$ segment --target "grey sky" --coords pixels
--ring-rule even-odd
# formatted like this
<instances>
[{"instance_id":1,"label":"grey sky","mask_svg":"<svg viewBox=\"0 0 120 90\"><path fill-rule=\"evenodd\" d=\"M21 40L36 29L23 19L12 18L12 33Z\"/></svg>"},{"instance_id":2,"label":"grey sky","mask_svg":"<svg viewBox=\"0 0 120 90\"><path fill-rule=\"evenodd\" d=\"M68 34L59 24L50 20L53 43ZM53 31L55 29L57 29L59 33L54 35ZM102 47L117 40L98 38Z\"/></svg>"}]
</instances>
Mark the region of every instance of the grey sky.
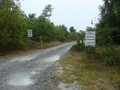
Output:
<instances>
[{"instance_id":1,"label":"grey sky","mask_svg":"<svg viewBox=\"0 0 120 90\"><path fill-rule=\"evenodd\" d=\"M70 26L74 26L78 31L81 30L85 30L87 26L94 26L92 25L91 24L91 20L95 21L95 16L96 18L100 17L97 15L99 15L99 11L98 7L103 4L102 0L25 0L21 2L21 9L27 14L32 13L36 13L37 17L38 16L42 13L42 11L46 5L50 4L52 5L54 9L51 17L51 21L54 22L55 25L60 25L64 24L69 28Z\"/></svg>"}]
</instances>

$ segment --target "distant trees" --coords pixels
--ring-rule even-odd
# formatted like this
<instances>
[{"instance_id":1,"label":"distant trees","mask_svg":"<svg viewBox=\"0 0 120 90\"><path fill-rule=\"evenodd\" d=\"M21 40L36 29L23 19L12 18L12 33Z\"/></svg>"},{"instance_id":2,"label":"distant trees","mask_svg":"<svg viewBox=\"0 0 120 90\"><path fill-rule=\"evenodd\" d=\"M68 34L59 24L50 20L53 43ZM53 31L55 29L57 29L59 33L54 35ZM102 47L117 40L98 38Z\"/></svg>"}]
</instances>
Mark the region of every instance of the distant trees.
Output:
<instances>
[{"instance_id":1,"label":"distant trees","mask_svg":"<svg viewBox=\"0 0 120 90\"><path fill-rule=\"evenodd\" d=\"M67 27L65 25L61 25L55 26L53 22L50 21L50 17L52 16L52 12L53 8L49 3L48 6L47 4L43 10L42 14L40 16L39 15L37 19L35 16L35 14L29 14L29 21L32 21L33 22L31 26L29 27L32 27L33 31L33 33L34 37L38 37L42 36L43 40L43 41L48 42L52 41L53 40L65 41L65 40L69 39L76 40L77 35L75 31L77 31L73 28L75 27L71 27L70 29L71 31L69 34Z\"/></svg>"},{"instance_id":2,"label":"distant trees","mask_svg":"<svg viewBox=\"0 0 120 90\"><path fill-rule=\"evenodd\" d=\"M66 26L64 25L55 26L53 22L50 21L50 16L52 16L52 11L53 9L51 5L49 4L45 6L41 15L37 17L36 16L34 13L32 13L27 16L23 11L19 10L18 6L11 0L0 0L0 51L3 51L17 49L21 49L25 48L29 41L27 37L27 29L32 29L33 31L33 38L30 39L34 40L39 41L40 37L42 37L42 40L45 42L49 42L53 40L55 40L64 41L69 39L74 40L76 40L78 35L77 34L75 31L76 31L73 26L71 29L70 28L71 32L68 32L68 30Z\"/></svg>"},{"instance_id":3,"label":"distant trees","mask_svg":"<svg viewBox=\"0 0 120 90\"><path fill-rule=\"evenodd\" d=\"M78 33L77 33L75 28L72 26L69 28L70 34L69 32L68 38L72 40L77 40L79 37Z\"/></svg>"},{"instance_id":4,"label":"distant trees","mask_svg":"<svg viewBox=\"0 0 120 90\"><path fill-rule=\"evenodd\" d=\"M89 31L95 31L97 29L90 27L86 27L86 30Z\"/></svg>"},{"instance_id":5,"label":"distant trees","mask_svg":"<svg viewBox=\"0 0 120 90\"><path fill-rule=\"evenodd\" d=\"M55 37L57 40L64 41L67 39L69 32L67 31L67 27L64 25L58 25L60 26L55 26Z\"/></svg>"},{"instance_id":6,"label":"distant trees","mask_svg":"<svg viewBox=\"0 0 120 90\"><path fill-rule=\"evenodd\" d=\"M70 32L75 32L76 30L76 28L75 30L73 26L72 25L69 29Z\"/></svg>"}]
</instances>

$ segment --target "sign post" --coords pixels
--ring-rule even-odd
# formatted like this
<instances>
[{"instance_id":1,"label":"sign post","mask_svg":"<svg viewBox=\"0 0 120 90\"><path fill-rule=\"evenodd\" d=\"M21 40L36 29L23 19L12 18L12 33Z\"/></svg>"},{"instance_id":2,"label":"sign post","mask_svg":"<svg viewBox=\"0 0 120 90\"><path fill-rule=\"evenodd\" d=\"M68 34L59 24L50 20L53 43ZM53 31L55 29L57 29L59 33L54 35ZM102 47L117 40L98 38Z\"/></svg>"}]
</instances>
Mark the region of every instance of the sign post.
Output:
<instances>
[{"instance_id":1,"label":"sign post","mask_svg":"<svg viewBox=\"0 0 120 90\"><path fill-rule=\"evenodd\" d=\"M27 30L28 37L33 37L32 33L32 29L28 29L30 30Z\"/></svg>"},{"instance_id":2,"label":"sign post","mask_svg":"<svg viewBox=\"0 0 120 90\"><path fill-rule=\"evenodd\" d=\"M95 46L96 44L96 32L94 31L86 31L85 34L85 46Z\"/></svg>"},{"instance_id":3,"label":"sign post","mask_svg":"<svg viewBox=\"0 0 120 90\"><path fill-rule=\"evenodd\" d=\"M31 41L31 37L33 37L32 33L32 29L28 29L27 32L27 34L30 39L30 48L32 48L32 46L31 43L32 45Z\"/></svg>"}]
</instances>

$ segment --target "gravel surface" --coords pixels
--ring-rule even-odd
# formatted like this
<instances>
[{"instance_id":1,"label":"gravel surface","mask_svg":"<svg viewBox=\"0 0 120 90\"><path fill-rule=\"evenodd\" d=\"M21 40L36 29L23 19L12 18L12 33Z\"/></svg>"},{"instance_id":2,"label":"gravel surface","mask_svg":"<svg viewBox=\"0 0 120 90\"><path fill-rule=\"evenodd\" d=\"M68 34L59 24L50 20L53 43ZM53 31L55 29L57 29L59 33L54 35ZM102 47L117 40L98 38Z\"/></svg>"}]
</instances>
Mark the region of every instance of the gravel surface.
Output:
<instances>
[{"instance_id":1,"label":"gravel surface","mask_svg":"<svg viewBox=\"0 0 120 90\"><path fill-rule=\"evenodd\" d=\"M68 43L53 47L46 49L38 50L34 51L31 53L23 55L10 58L6 59L4 59L0 60L0 90L59 90L57 85L58 85L56 81L54 81L54 77L52 75L53 71L53 67L57 61L61 58L65 56L71 47L71 46L75 44L75 42L71 42L69 43Z\"/></svg>"}]
</instances>

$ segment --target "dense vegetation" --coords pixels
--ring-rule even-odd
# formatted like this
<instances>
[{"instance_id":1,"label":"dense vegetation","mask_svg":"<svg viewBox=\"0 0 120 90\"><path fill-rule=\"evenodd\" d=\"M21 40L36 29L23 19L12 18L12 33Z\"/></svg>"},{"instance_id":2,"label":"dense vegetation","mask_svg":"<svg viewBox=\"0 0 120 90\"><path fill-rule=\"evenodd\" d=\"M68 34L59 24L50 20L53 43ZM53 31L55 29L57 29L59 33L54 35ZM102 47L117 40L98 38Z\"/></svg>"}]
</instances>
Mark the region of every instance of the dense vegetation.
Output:
<instances>
[{"instance_id":1,"label":"dense vegetation","mask_svg":"<svg viewBox=\"0 0 120 90\"><path fill-rule=\"evenodd\" d=\"M37 17L36 16L34 13L29 14L28 16L22 11L19 8L12 0L0 0L0 51L6 51L16 49L22 49L26 47L29 43L30 40L27 37L27 31L28 29L32 29L33 31L33 38L32 36L31 40L38 41L40 42L40 38L43 42L49 42L53 40L65 41L68 40L76 40L78 37L78 35L74 27L70 27L70 31L68 31L67 27L64 25L55 26L53 22L50 21L50 17L52 16L52 12L53 8L50 4L45 6L41 15Z\"/></svg>"},{"instance_id":2,"label":"dense vegetation","mask_svg":"<svg viewBox=\"0 0 120 90\"><path fill-rule=\"evenodd\" d=\"M65 82L79 82L80 85L83 90L119 90L120 88L120 72L119 74L120 66L120 1L118 0L103 0L104 4L101 6L100 7L100 14L101 16L99 20L99 23L96 24L95 28L89 27L87 27L86 31L96 31L96 46L94 47L91 46L85 47L84 43L80 43L80 40L78 40L76 45L75 45L70 49L72 50L69 56L68 56L60 62L62 67L64 71L62 75L59 77L58 75L57 80L59 80ZM84 33L85 32L80 32L81 40L83 39Z\"/></svg>"},{"instance_id":3,"label":"dense vegetation","mask_svg":"<svg viewBox=\"0 0 120 90\"><path fill-rule=\"evenodd\" d=\"M99 23L97 23L95 28L87 27L86 31L96 31L96 47L86 47L86 49L84 45L79 43L79 42L78 40L78 44L73 46L72 49L74 51L81 51L85 50L86 52L86 53L90 59L95 61L98 60L104 62L105 65L110 65L108 66L115 65L120 65L120 45L119 47L120 43L120 4L119 0L103 0L104 4L101 6L100 7L100 16L101 16L99 20ZM81 36L82 36L85 34L81 32L80 35Z\"/></svg>"},{"instance_id":4,"label":"dense vegetation","mask_svg":"<svg viewBox=\"0 0 120 90\"><path fill-rule=\"evenodd\" d=\"M100 7L100 15L101 17L98 24L96 25L97 35L98 38L97 39L98 45L120 45L120 1L118 0L103 0L104 2L105 3L101 6Z\"/></svg>"}]
</instances>

